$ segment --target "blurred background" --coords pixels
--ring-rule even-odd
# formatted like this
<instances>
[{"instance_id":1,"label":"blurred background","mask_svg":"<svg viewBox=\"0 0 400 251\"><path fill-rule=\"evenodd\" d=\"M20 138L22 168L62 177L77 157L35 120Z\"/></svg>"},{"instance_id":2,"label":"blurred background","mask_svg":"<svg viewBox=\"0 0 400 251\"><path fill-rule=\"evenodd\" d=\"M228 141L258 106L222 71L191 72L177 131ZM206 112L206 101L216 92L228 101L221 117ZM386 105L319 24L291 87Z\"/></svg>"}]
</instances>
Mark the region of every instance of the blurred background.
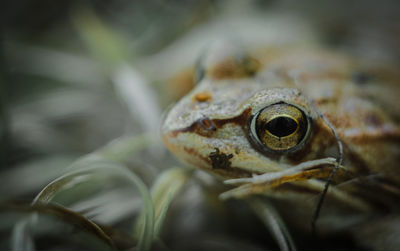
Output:
<instances>
[{"instance_id":1,"label":"blurred background","mask_svg":"<svg viewBox=\"0 0 400 251\"><path fill-rule=\"evenodd\" d=\"M202 50L209 42L222 37L242 40L247 47L298 45L327 47L370 60L400 64L400 5L398 1L342 1L310 1L273 0L231 1L215 0L85 1L20 0L3 2L0 12L0 197L3 206L0 211L1 248L17 250L72 250L109 248L104 242L105 237L90 228L85 229L79 215L59 212L63 209L32 208L27 206L47 184L63 175L74 175L79 168L86 168L89 174L72 178L46 193L48 200L67 207L99 224L122 251L140 243L140 234L131 234L137 228L143 204L143 194L131 186L141 184L148 188L153 187L160 174L173 167L182 166L164 148L157 134L164 110L192 88L191 70ZM277 246L262 224L251 216L241 218L242 205L222 205L212 190L207 191L207 179L190 180L180 171L168 175L182 178L182 186L176 187L176 194L184 187L172 204L159 235L156 250L186 250L195 243L199 250L276 250ZM90 169L94 159L103 164L111 160L118 163L122 174L130 169L141 181L122 181L107 171L95 176ZM354 250L354 243L344 240L344 244L325 245L321 241L311 245L299 242L300 250L312 249L325 250ZM235 207L230 216L224 215L221 207ZM87 241L87 236L96 235L101 241ZM71 232L83 234L76 237L68 237ZM53 226L38 230L38 225ZM41 218L32 220L33 212ZM68 222L74 222L75 231Z\"/></svg>"}]
</instances>

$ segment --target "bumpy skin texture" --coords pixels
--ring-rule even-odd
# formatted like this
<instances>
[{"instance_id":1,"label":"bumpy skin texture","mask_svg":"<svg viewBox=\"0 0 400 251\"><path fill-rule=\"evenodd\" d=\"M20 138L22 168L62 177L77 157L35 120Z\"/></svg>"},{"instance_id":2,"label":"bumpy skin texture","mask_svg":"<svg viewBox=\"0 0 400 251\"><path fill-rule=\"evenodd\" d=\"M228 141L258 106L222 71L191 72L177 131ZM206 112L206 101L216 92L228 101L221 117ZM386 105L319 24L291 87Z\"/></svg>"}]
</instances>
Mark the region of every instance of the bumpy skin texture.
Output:
<instances>
[{"instance_id":1,"label":"bumpy skin texture","mask_svg":"<svg viewBox=\"0 0 400 251\"><path fill-rule=\"evenodd\" d=\"M197 76L198 82L195 88L184 97L168 112L161 129L164 142L168 149L190 166L202 169L224 180L271 173L279 174L308 161L338 156L337 141L322 115L329 121L343 143L344 151L344 162L334 179L334 186L328 194L320 222L320 231L330 232L339 229L348 229L365 221L366 217L379 215L383 212L398 215L400 171L400 107L397 103L400 92L400 74L390 67L377 67L334 52L318 50L288 48L284 49L267 49L250 53L236 52L234 48L222 46L210 51L200 64ZM264 182L253 180L244 181L242 186L229 192L226 197L244 197L255 194L262 194L276 200L281 213L296 226L308 229L314 206L328 176L334 165L319 164L296 173L279 175ZM306 113L312 125L307 140L292 153L270 153L251 140L250 121L256 113L265 107L280 102L294 105Z\"/></svg>"}]
</instances>

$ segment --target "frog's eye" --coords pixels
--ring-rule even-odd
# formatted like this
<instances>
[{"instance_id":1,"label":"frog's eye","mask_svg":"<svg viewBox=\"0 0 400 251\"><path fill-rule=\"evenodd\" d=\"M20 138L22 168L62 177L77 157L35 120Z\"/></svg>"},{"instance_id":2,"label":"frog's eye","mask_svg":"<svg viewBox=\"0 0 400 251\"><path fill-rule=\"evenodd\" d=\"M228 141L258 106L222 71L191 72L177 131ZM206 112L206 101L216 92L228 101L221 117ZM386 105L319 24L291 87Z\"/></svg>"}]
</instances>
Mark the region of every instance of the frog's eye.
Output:
<instances>
[{"instance_id":1,"label":"frog's eye","mask_svg":"<svg viewBox=\"0 0 400 251\"><path fill-rule=\"evenodd\" d=\"M281 153L290 152L295 150L302 146L309 134L310 128L310 119L305 115L303 111L296 107L285 103L279 103L277 104L273 104L266 107L259 111L252 119L250 125L250 138L260 147L268 152Z\"/></svg>"}]
</instances>

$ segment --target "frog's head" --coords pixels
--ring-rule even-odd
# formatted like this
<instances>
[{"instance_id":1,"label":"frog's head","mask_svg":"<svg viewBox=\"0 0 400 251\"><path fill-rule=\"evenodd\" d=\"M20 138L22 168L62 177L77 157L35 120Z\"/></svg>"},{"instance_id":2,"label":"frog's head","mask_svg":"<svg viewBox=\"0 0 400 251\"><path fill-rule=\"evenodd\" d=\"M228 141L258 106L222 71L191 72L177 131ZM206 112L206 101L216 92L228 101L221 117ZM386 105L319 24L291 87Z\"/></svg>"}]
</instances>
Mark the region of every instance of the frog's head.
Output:
<instances>
[{"instance_id":1,"label":"frog's head","mask_svg":"<svg viewBox=\"0 0 400 251\"><path fill-rule=\"evenodd\" d=\"M234 56L224 56L222 60L208 59L208 67L201 70L199 81L196 87L184 97L167 113L162 125L161 131L165 145L179 158L189 165L209 171L223 178L245 177L255 173L262 173L281 170L289 165L317 157L332 144L329 139L333 140L329 129L314 110L311 105L298 89L285 87L276 77L274 83L268 83L257 77L254 66L259 67L258 63L252 59ZM247 62L253 62L250 68Z\"/></svg>"}]
</instances>

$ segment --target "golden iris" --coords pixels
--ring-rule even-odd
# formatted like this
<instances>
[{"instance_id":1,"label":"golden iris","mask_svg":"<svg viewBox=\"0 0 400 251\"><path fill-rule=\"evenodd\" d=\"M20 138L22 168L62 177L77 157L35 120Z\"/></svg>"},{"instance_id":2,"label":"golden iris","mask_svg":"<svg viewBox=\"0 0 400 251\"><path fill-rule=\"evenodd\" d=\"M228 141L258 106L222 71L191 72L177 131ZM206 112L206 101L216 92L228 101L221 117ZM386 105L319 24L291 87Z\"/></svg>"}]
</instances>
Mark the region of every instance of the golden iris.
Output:
<instances>
[{"instance_id":1,"label":"golden iris","mask_svg":"<svg viewBox=\"0 0 400 251\"><path fill-rule=\"evenodd\" d=\"M266 147L268 151L279 152L285 152L296 149L304 140L309 128L309 122L304 112L295 106L284 103L278 103L266 107L260 111L255 115L251 124L251 128L252 138L256 140L258 144Z\"/></svg>"}]
</instances>

